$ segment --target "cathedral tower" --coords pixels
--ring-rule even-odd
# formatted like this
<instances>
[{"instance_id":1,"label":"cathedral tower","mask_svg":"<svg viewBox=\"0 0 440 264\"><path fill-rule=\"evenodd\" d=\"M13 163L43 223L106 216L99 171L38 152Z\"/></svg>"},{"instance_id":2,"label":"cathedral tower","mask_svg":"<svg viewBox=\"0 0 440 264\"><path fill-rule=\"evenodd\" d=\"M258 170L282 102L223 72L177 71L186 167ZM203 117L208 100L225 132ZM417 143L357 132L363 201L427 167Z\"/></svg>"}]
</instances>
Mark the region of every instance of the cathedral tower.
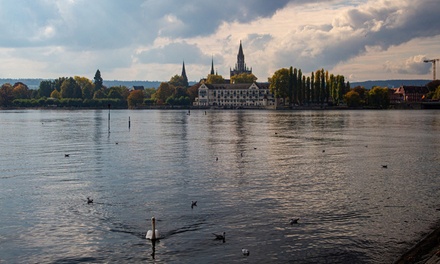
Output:
<instances>
[{"instance_id":1,"label":"cathedral tower","mask_svg":"<svg viewBox=\"0 0 440 264\"><path fill-rule=\"evenodd\" d=\"M251 74L252 72L252 68L250 69L246 67L245 58L243 51L241 40L240 42L239 51L237 57L237 62L235 66L234 70L230 70L230 77L244 73Z\"/></svg>"}]
</instances>

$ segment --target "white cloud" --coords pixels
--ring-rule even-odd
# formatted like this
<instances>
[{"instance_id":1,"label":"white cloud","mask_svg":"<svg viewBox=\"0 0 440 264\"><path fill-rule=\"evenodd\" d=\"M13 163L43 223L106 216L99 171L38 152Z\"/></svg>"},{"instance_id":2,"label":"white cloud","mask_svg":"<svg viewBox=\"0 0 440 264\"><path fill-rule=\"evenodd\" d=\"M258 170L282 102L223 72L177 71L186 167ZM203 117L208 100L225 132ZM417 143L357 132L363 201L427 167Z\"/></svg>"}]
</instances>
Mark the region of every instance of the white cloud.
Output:
<instances>
[{"instance_id":1,"label":"white cloud","mask_svg":"<svg viewBox=\"0 0 440 264\"><path fill-rule=\"evenodd\" d=\"M186 62L188 77L198 80L209 72L213 56L216 70L225 77L229 78L229 69L234 67L240 41L242 41L247 64L262 82L278 69L291 66L299 68L305 73L322 68L358 80L388 78L430 78L429 64L418 63L420 53L435 58L440 56L437 52L440 37L439 6L437 0L412 1L408 0L350 0L315 1L295 0L268 1L264 0L222 1L192 0L188 1L170 0L133 0L129 1L107 0L61 0L56 2L44 0L18 1L0 1L0 26L2 30L0 37L0 76L53 78L59 76L81 75L90 76L99 68L106 79L125 79L136 78L154 80L167 80L175 74L180 73L182 60Z\"/></svg>"}]
</instances>

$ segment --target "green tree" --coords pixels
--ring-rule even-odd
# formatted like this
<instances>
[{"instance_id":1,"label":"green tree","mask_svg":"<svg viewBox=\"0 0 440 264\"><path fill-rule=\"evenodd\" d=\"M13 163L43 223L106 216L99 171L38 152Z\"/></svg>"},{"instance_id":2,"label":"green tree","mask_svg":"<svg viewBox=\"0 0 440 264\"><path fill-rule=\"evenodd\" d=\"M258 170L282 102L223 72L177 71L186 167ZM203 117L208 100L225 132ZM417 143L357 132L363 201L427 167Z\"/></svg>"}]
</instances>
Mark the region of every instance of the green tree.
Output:
<instances>
[{"instance_id":1,"label":"green tree","mask_svg":"<svg viewBox=\"0 0 440 264\"><path fill-rule=\"evenodd\" d=\"M72 77L66 79L61 86L61 91L60 91L62 98L82 98L82 92L80 87Z\"/></svg>"},{"instance_id":2,"label":"green tree","mask_svg":"<svg viewBox=\"0 0 440 264\"><path fill-rule=\"evenodd\" d=\"M55 89L60 92L61 90L61 85L62 85L64 81L68 79L67 77L59 77L59 78L54 80L53 84L54 88Z\"/></svg>"},{"instance_id":3,"label":"green tree","mask_svg":"<svg viewBox=\"0 0 440 264\"><path fill-rule=\"evenodd\" d=\"M0 89L0 106L6 107L10 106L13 100L14 100L13 93L13 88L11 84L7 83L6 83L2 85Z\"/></svg>"},{"instance_id":4,"label":"green tree","mask_svg":"<svg viewBox=\"0 0 440 264\"><path fill-rule=\"evenodd\" d=\"M144 90L144 94L146 98L152 98L152 95L156 93L156 89L154 88L147 88Z\"/></svg>"},{"instance_id":5,"label":"green tree","mask_svg":"<svg viewBox=\"0 0 440 264\"><path fill-rule=\"evenodd\" d=\"M128 97L130 93L129 89L125 86L114 86L109 88L107 93L107 97L110 98L118 99L127 100ZM145 95L145 92L144 93Z\"/></svg>"},{"instance_id":6,"label":"green tree","mask_svg":"<svg viewBox=\"0 0 440 264\"><path fill-rule=\"evenodd\" d=\"M135 108L142 104L144 100L144 93L140 90L133 90L135 91L131 91L127 99L129 109L130 108Z\"/></svg>"},{"instance_id":7,"label":"green tree","mask_svg":"<svg viewBox=\"0 0 440 264\"><path fill-rule=\"evenodd\" d=\"M97 90L101 90L102 87L103 89L103 80L101 76L100 70L98 69L95 74L94 79L94 89L95 87L94 91L96 92Z\"/></svg>"},{"instance_id":8,"label":"green tree","mask_svg":"<svg viewBox=\"0 0 440 264\"><path fill-rule=\"evenodd\" d=\"M295 101L296 103L297 101L297 69L292 67L290 67L289 70L289 82L288 86L289 92L289 100L292 107Z\"/></svg>"},{"instance_id":9,"label":"green tree","mask_svg":"<svg viewBox=\"0 0 440 264\"><path fill-rule=\"evenodd\" d=\"M388 108L388 107L390 103L388 88L375 87L369 91L368 95L368 99L369 105L378 108L383 109Z\"/></svg>"},{"instance_id":10,"label":"green tree","mask_svg":"<svg viewBox=\"0 0 440 264\"><path fill-rule=\"evenodd\" d=\"M307 103L310 103L311 101L311 78L309 77L308 76L306 80L305 91L305 98L307 99L305 99Z\"/></svg>"},{"instance_id":11,"label":"green tree","mask_svg":"<svg viewBox=\"0 0 440 264\"><path fill-rule=\"evenodd\" d=\"M41 81L39 86L38 93L39 97L50 97L50 95L55 88L54 87L54 82L49 80L44 80L42 81Z\"/></svg>"},{"instance_id":12,"label":"green tree","mask_svg":"<svg viewBox=\"0 0 440 264\"><path fill-rule=\"evenodd\" d=\"M432 99L437 100L439 100L440 98L440 84L435 91L434 95L433 95Z\"/></svg>"},{"instance_id":13,"label":"green tree","mask_svg":"<svg viewBox=\"0 0 440 264\"><path fill-rule=\"evenodd\" d=\"M285 68L284 68L277 70L269 80L270 85L269 86L270 92L277 98L285 98L289 96L289 77L290 77L289 73L289 69Z\"/></svg>"},{"instance_id":14,"label":"green tree","mask_svg":"<svg viewBox=\"0 0 440 264\"><path fill-rule=\"evenodd\" d=\"M345 85L345 80L344 76L340 75L337 75L336 78L336 88L338 92L338 96L339 100L342 100L347 91L346 92Z\"/></svg>"},{"instance_id":15,"label":"green tree","mask_svg":"<svg viewBox=\"0 0 440 264\"><path fill-rule=\"evenodd\" d=\"M105 93L102 90L98 90L94 92L93 99L103 99L107 97Z\"/></svg>"},{"instance_id":16,"label":"green tree","mask_svg":"<svg viewBox=\"0 0 440 264\"><path fill-rule=\"evenodd\" d=\"M222 76L222 75L213 74L209 74L207 77L207 79L205 83L208 84L221 84L225 83L225 81L223 77Z\"/></svg>"},{"instance_id":17,"label":"green tree","mask_svg":"<svg viewBox=\"0 0 440 264\"><path fill-rule=\"evenodd\" d=\"M257 81L257 77L254 74L250 73L243 73L236 75L232 76L230 82L233 83L237 83L235 84L242 83L253 83Z\"/></svg>"}]
</instances>

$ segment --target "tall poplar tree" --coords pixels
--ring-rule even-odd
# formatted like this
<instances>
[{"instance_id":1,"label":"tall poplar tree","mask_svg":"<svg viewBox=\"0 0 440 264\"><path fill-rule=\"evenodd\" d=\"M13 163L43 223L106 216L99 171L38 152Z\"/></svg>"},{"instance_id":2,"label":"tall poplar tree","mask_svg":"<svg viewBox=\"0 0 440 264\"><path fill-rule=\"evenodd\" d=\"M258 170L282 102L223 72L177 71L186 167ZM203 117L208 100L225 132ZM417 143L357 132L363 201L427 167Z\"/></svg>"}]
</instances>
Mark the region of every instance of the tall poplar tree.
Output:
<instances>
[{"instance_id":1,"label":"tall poplar tree","mask_svg":"<svg viewBox=\"0 0 440 264\"><path fill-rule=\"evenodd\" d=\"M98 69L95 74L94 79L95 91L101 90L101 89L103 86L103 80L101 76L100 70Z\"/></svg>"}]
</instances>

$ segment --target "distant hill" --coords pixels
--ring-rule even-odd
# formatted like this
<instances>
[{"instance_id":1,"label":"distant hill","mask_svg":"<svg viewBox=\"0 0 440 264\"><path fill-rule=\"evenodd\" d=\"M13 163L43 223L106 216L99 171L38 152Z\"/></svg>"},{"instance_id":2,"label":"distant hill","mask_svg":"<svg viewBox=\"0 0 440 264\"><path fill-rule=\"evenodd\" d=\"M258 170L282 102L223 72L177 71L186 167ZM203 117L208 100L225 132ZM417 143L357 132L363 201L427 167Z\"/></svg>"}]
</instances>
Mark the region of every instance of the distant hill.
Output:
<instances>
[{"instance_id":1,"label":"distant hill","mask_svg":"<svg viewBox=\"0 0 440 264\"><path fill-rule=\"evenodd\" d=\"M375 86L386 87L391 88L395 88L399 87L403 85L408 86L423 86L433 80L369 80L371 81L357 82L350 83L350 87L352 88L357 86L361 86L367 88L365 89L370 89Z\"/></svg>"}]
</instances>

